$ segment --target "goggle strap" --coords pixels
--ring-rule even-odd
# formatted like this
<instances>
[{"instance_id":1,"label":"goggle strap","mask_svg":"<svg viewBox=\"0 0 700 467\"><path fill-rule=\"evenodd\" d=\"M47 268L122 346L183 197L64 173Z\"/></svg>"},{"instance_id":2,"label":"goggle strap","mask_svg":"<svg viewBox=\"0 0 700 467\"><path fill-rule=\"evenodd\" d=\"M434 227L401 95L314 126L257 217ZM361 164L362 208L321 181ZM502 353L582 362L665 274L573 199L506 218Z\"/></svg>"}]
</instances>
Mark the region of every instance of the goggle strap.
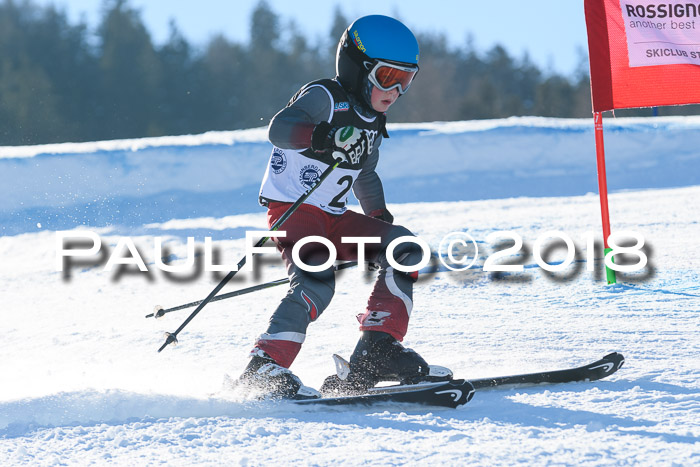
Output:
<instances>
[{"instance_id":1,"label":"goggle strap","mask_svg":"<svg viewBox=\"0 0 700 467\"><path fill-rule=\"evenodd\" d=\"M349 28L345 30L343 38L344 45L343 46L346 50L347 55L358 65L363 68L365 68L363 63L368 62L373 63L373 60L358 48L354 42L350 37L350 33Z\"/></svg>"},{"instance_id":2,"label":"goggle strap","mask_svg":"<svg viewBox=\"0 0 700 467\"><path fill-rule=\"evenodd\" d=\"M391 68L395 68L398 70L409 72L412 71L418 72L419 68L417 64L408 64L400 62L396 62L391 60L381 59L374 60L378 66L387 66Z\"/></svg>"}]
</instances>

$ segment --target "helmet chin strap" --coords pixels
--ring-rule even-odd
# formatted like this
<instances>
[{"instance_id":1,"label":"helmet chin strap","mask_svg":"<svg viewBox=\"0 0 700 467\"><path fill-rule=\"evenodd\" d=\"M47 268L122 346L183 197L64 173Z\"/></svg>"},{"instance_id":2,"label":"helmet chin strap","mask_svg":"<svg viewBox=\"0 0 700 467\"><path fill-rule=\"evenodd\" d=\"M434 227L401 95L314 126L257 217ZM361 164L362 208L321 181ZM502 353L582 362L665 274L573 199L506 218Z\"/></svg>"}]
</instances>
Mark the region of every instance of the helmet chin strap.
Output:
<instances>
[{"instance_id":1,"label":"helmet chin strap","mask_svg":"<svg viewBox=\"0 0 700 467\"><path fill-rule=\"evenodd\" d=\"M360 88L361 90L361 96L368 106L370 110L374 111L371 100L372 92L374 86L369 80L367 74L363 74L362 79L362 84Z\"/></svg>"}]
</instances>

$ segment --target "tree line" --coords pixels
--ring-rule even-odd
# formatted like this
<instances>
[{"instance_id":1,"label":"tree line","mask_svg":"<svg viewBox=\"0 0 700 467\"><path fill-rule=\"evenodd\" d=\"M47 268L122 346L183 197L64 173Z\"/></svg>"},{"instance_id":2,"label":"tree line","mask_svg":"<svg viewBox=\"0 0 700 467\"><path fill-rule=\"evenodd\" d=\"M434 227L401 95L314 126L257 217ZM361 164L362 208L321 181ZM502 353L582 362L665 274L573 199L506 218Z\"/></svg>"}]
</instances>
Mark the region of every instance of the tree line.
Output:
<instances>
[{"instance_id":1,"label":"tree line","mask_svg":"<svg viewBox=\"0 0 700 467\"><path fill-rule=\"evenodd\" d=\"M214 130L229 130L264 126L301 85L316 78L333 76L336 42L351 20L337 7L326 38L315 43L261 0L251 14L248 43L236 43L219 34L200 47L192 45L171 21L168 41L156 46L136 9L126 0L103 0L101 22L94 32L84 23L72 24L61 9L37 6L29 0L4 0L0 5L0 146L85 141L199 133ZM590 90L585 53L581 53L580 71L569 77L542 71L526 57L514 58L500 45L480 54L469 39L462 47L449 46L445 35L416 32L421 48L421 69L410 91L393 106L388 117L391 122L447 121L529 115L560 117L587 117L591 115ZM664 114L697 112L697 107L663 109ZM648 109L627 114L650 114Z\"/></svg>"}]
</instances>

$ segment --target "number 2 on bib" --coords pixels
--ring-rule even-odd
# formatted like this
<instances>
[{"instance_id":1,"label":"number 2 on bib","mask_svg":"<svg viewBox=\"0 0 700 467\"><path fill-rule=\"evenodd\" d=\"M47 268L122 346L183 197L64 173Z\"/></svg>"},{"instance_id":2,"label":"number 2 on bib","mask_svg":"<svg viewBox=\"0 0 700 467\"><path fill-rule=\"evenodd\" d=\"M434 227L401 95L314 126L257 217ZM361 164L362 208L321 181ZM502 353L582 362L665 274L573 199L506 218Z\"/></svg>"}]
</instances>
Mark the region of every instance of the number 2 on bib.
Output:
<instances>
[{"instance_id":1,"label":"number 2 on bib","mask_svg":"<svg viewBox=\"0 0 700 467\"><path fill-rule=\"evenodd\" d=\"M329 204L329 206L334 208L341 209L345 208L345 203L344 199L347 193L350 189L352 187L353 179L349 174L340 178L337 183L342 189L332 200Z\"/></svg>"}]
</instances>

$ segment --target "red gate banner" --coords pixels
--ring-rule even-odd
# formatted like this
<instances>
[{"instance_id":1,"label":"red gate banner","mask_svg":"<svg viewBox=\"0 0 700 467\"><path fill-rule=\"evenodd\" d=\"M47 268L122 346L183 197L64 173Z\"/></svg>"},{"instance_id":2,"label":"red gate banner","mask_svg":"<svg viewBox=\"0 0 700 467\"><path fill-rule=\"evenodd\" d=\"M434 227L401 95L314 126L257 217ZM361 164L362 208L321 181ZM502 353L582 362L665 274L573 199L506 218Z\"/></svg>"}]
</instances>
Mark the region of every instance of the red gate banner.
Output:
<instances>
[{"instance_id":1,"label":"red gate banner","mask_svg":"<svg viewBox=\"0 0 700 467\"><path fill-rule=\"evenodd\" d=\"M700 103L700 0L585 0L585 12L589 46L593 112L624 108L691 104Z\"/></svg>"}]
</instances>

